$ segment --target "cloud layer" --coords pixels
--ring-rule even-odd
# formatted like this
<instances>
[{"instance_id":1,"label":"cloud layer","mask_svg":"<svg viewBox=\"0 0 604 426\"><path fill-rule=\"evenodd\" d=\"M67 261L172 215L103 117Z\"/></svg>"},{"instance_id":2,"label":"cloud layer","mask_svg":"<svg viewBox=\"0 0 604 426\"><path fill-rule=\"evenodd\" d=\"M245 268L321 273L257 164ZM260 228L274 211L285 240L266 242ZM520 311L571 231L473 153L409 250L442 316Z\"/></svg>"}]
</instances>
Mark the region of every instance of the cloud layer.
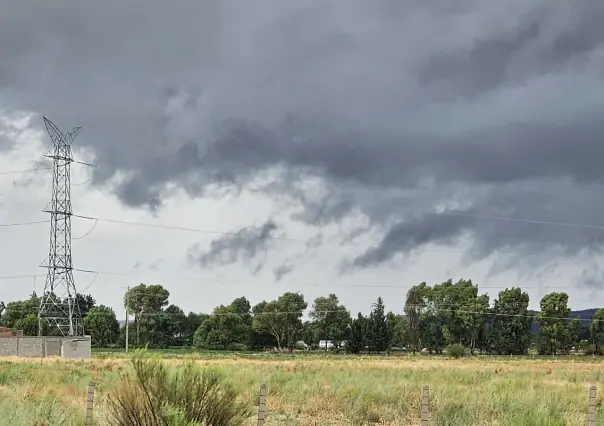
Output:
<instances>
[{"instance_id":1,"label":"cloud layer","mask_svg":"<svg viewBox=\"0 0 604 426\"><path fill-rule=\"evenodd\" d=\"M507 248L523 254L600 252L603 232L595 230L550 227L471 218L477 215L511 216L580 223L601 223L604 125L601 117L604 104L604 3L585 0L513 0L502 3L467 0L433 2L380 0L370 2L350 1L346 7L317 0L302 2L265 0L248 3L232 1L178 5L157 1L74 3L58 1L42 5L0 0L0 40L12 40L0 45L0 106L46 114L65 130L76 125L84 127L78 141L94 147L100 167L93 180L98 185L122 170L130 177L116 190L125 205L160 207L164 185L174 182L198 197L217 185L247 186L258 175L271 171L277 180L261 189L298 201L303 209L292 218L315 224L337 223L349 214L362 214L369 229L384 235L381 243L352 261L356 267L374 266L428 243L452 244L469 234L473 242L470 252L479 257ZM222 240L198 260L211 263L222 252L228 261L249 252L222 248ZM308 180L319 180L320 193ZM439 214L443 211L467 216Z\"/></svg>"},{"instance_id":2,"label":"cloud layer","mask_svg":"<svg viewBox=\"0 0 604 426\"><path fill-rule=\"evenodd\" d=\"M232 234L225 235L219 239L212 241L208 250L203 250L197 245L189 249L188 254L189 259L203 267L211 267L215 265L226 265L240 262L244 262L248 263L255 260L258 261L254 267L254 271L258 271L264 266L265 258L259 258L263 253L265 256L270 240L274 237L274 233L278 228L276 224L269 220L261 226L254 226L243 228Z\"/></svg>"}]
</instances>

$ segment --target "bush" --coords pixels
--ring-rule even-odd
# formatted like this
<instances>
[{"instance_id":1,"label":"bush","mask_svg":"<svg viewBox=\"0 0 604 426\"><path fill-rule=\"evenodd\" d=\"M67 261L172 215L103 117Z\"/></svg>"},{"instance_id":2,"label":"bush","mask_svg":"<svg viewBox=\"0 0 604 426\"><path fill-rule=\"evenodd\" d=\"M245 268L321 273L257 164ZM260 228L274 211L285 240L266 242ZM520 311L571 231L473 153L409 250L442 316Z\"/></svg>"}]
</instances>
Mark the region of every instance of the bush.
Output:
<instances>
[{"instance_id":1,"label":"bush","mask_svg":"<svg viewBox=\"0 0 604 426\"><path fill-rule=\"evenodd\" d=\"M229 386L223 385L221 376L208 370L198 370L191 362L183 368L172 372L160 361L136 356L132 360L133 369L120 377L120 382L107 399L109 424L116 426L163 426L167 425L184 426L239 426L252 415L247 405L237 401L238 394Z\"/></svg>"},{"instance_id":2,"label":"bush","mask_svg":"<svg viewBox=\"0 0 604 426\"><path fill-rule=\"evenodd\" d=\"M446 347L446 353L450 356L456 359L458 359L464 357L466 353L466 349L463 345L459 344L452 344Z\"/></svg>"},{"instance_id":3,"label":"bush","mask_svg":"<svg viewBox=\"0 0 604 426\"><path fill-rule=\"evenodd\" d=\"M585 350L584 354L587 356L591 356L595 355L599 356L603 354L603 352L602 347L598 348L598 351L596 351L595 345L591 344Z\"/></svg>"},{"instance_id":4,"label":"bush","mask_svg":"<svg viewBox=\"0 0 604 426\"><path fill-rule=\"evenodd\" d=\"M240 343L232 343L228 345L227 348L228 351L239 352L247 351L248 349L247 345Z\"/></svg>"}]
</instances>

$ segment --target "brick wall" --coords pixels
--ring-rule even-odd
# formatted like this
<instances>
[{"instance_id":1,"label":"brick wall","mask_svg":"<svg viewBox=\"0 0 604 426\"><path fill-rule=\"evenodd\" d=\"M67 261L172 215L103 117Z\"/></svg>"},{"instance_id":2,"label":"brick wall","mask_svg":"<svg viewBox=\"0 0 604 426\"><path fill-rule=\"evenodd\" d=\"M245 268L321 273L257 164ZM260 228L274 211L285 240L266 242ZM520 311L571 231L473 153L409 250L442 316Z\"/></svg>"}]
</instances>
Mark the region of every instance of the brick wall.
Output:
<instances>
[{"instance_id":1,"label":"brick wall","mask_svg":"<svg viewBox=\"0 0 604 426\"><path fill-rule=\"evenodd\" d=\"M20 330L3 327L0 327L0 337L22 337L23 335L23 330Z\"/></svg>"}]
</instances>

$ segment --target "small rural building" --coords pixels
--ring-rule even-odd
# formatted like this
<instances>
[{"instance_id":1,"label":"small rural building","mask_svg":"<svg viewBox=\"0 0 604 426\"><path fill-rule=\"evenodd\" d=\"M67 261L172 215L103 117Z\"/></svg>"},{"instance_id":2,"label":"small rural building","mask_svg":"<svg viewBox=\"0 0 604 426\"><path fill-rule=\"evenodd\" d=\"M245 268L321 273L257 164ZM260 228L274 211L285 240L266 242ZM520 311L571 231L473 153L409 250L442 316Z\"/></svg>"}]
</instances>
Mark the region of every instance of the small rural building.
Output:
<instances>
[{"instance_id":1,"label":"small rural building","mask_svg":"<svg viewBox=\"0 0 604 426\"><path fill-rule=\"evenodd\" d=\"M23 337L23 330L19 330L11 328L4 327L0 327L0 337Z\"/></svg>"}]
</instances>

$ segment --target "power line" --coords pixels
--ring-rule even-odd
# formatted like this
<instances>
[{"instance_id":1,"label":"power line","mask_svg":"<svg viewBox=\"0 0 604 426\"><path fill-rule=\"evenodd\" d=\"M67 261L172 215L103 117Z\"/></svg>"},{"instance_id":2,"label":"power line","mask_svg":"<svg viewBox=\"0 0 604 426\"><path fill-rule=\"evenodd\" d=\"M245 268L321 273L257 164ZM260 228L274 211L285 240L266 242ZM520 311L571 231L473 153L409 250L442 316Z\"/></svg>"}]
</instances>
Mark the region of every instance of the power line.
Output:
<instances>
[{"instance_id":1,"label":"power line","mask_svg":"<svg viewBox=\"0 0 604 426\"><path fill-rule=\"evenodd\" d=\"M514 222L547 225L580 228L587 228L591 229L604 230L604 225L591 224L587 224L568 222L540 220L494 216L448 212L438 212L437 215L445 215L490 220ZM90 220L97 220L111 223L169 229L194 232L211 233L226 235L235 235L237 233L212 231L176 226L145 223L134 221L130 221L104 218L81 215L74 215L72 216Z\"/></svg>"},{"instance_id":2,"label":"power line","mask_svg":"<svg viewBox=\"0 0 604 426\"><path fill-rule=\"evenodd\" d=\"M228 232L160 224L156 224L133 221L96 217L83 215L73 214L72 217L95 221L94 227L83 236L73 239L82 239L91 234L94 230L98 222L162 229L216 235L237 237L239 232ZM560 226L586 228L604 230L604 225L592 225L572 223L541 221L489 216L469 215L454 213L440 213L445 215L464 216L482 219L486 219L503 220L515 222L544 224ZM518 255L514 252L499 251L497 252L481 251L472 251L471 247L466 250L456 250L434 249L417 248L412 250L414 252L458 253L465 254L469 251L478 254L490 255L494 254L509 255ZM291 242L307 243L309 239L267 236L267 239L272 240ZM366 248L374 248L379 246L379 243L373 244L359 244L347 242L340 242L340 246L344 245L348 246ZM41 223L48 223L48 221L33 221L31 222L0 224L0 227L6 227L17 226ZM565 259L583 259L579 256L565 256ZM573 263L571 262L563 262L557 261L557 263Z\"/></svg>"},{"instance_id":3,"label":"power line","mask_svg":"<svg viewBox=\"0 0 604 426\"><path fill-rule=\"evenodd\" d=\"M74 271L98 275L114 276L145 277L152 279L154 281L159 281L163 280L168 281L173 280L192 281L197 282L232 283L252 285L272 285L278 287L283 285L277 281L272 282L235 279L218 277L187 277L171 275L164 275L160 277L153 277L144 273L104 271L88 269L73 268ZM380 288L409 289L413 285L399 284L335 284L327 282L326 283L304 284L305 285L290 284L286 287L325 287L358 288ZM541 289L545 290L554 289L568 289L575 288L575 286L499 286L479 285L476 287L462 287L457 289L475 290L480 291L484 289L510 289L515 287L523 289ZM23 275L0 276L0 280L29 278L46 276L41 274L21 274Z\"/></svg>"},{"instance_id":4,"label":"power line","mask_svg":"<svg viewBox=\"0 0 604 426\"><path fill-rule=\"evenodd\" d=\"M233 312L214 312L204 315L213 316L236 316L242 318L248 317L290 315L302 315L313 312L318 314L339 313L346 313L351 314L351 310L347 309L327 310L315 311L306 309L294 311L271 311L255 313L251 312L248 314L241 314ZM590 318L544 316L537 314L532 315L528 314L511 314L480 311L460 310L456 310L456 313L473 314L488 317L496 317L519 318L570 321L576 320L581 322L586 321L595 321L604 322L604 320L594 320ZM161 311L163 312L144 312L139 314L139 317L169 316L167 317L187 315L179 313ZM30 311L25 309L17 309L9 308L8 304L6 309L16 313L30 313ZM116 315L108 312L98 312L94 315L104 315L111 316Z\"/></svg>"},{"instance_id":5,"label":"power line","mask_svg":"<svg viewBox=\"0 0 604 426\"><path fill-rule=\"evenodd\" d=\"M89 220L93 220L102 222L135 226L155 228L160 229L175 230L189 232L229 236L238 236L238 232L227 232L211 230L192 228L178 226L155 224L132 221L121 220L104 218L81 215L74 214L73 217ZM270 239L287 241L298 242L305 242L307 240L280 237L266 237Z\"/></svg>"},{"instance_id":6,"label":"power line","mask_svg":"<svg viewBox=\"0 0 604 426\"><path fill-rule=\"evenodd\" d=\"M451 212L439 212L438 215L443 215L465 217L479 219L524 223L579 228L583 228L599 230L604 230L604 225L576 223L572 222L551 221L530 219L514 218L498 216L477 215ZM162 224L157 224L134 221L106 218L83 215L73 214L72 217L88 220L100 221L102 222L135 226L146 227L170 230L176 230L190 232L223 235L238 236L238 232L230 232L202 229ZM307 241L301 239L277 237L268 237L272 239L291 241ZM0 174L16 173L14 172L0 172Z\"/></svg>"},{"instance_id":7,"label":"power line","mask_svg":"<svg viewBox=\"0 0 604 426\"><path fill-rule=\"evenodd\" d=\"M110 219L79 215L73 215L73 217L89 220L93 220L95 222L90 230L80 237L72 237L72 240L80 240L89 236L96 228L99 222L103 222L146 227L209 234L235 236L239 235L235 232L227 232L207 230L174 226L153 224ZM474 254L481 254L485 256L490 256L495 254L500 255L514 256L519 253L504 251L479 251L469 248L465 250L453 249L443 249L415 248L410 251L414 253L432 253L467 254L469 250ZM575 264L575 260L586 260L582 256L569 256L565 255L563 260L555 260L556 266L566 264ZM374 248L379 246L379 244L359 244L347 242L340 242L338 246L346 246L369 249ZM272 240L303 243L306 244L309 239L293 238L286 238L267 236L267 239ZM0 227L7 227L18 226L42 223L49 223L49 221L34 221L30 222L0 224Z\"/></svg>"},{"instance_id":8,"label":"power line","mask_svg":"<svg viewBox=\"0 0 604 426\"><path fill-rule=\"evenodd\" d=\"M72 237L72 240L80 240L85 238L92 233L95 229L99 222L97 221L96 220L90 230L80 237Z\"/></svg>"},{"instance_id":9,"label":"power line","mask_svg":"<svg viewBox=\"0 0 604 426\"><path fill-rule=\"evenodd\" d=\"M514 218L497 216L479 215L451 212L440 212L436 214L464 217L479 219L488 219L492 220L516 222L525 223L547 225L593 229L604 230L604 225L585 224L568 222L552 221L529 219Z\"/></svg>"},{"instance_id":10,"label":"power line","mask_svg":"<svg viewBox=\"0 0 604 426\"><path fill-rule=\"evenodd\" d=\"M49 223L49 220L39 220L41 221L36 221L20 222L10 223L0 224L0 227L8 227L23 226L36 224Z\"/></svg>"},{"instance_id":11,"label":"power line","mask_svg":"<svg viewBox=\"0 0 604 426\"><path fill-rule=\"evenodd\" d=\"M51 170L54 168L51 166L49 167L43 167L27 169L22 170L4 171L0 172L0 175L7 175L24 173L29 172L47 170Z\"/></svg>"}]
</instances>

